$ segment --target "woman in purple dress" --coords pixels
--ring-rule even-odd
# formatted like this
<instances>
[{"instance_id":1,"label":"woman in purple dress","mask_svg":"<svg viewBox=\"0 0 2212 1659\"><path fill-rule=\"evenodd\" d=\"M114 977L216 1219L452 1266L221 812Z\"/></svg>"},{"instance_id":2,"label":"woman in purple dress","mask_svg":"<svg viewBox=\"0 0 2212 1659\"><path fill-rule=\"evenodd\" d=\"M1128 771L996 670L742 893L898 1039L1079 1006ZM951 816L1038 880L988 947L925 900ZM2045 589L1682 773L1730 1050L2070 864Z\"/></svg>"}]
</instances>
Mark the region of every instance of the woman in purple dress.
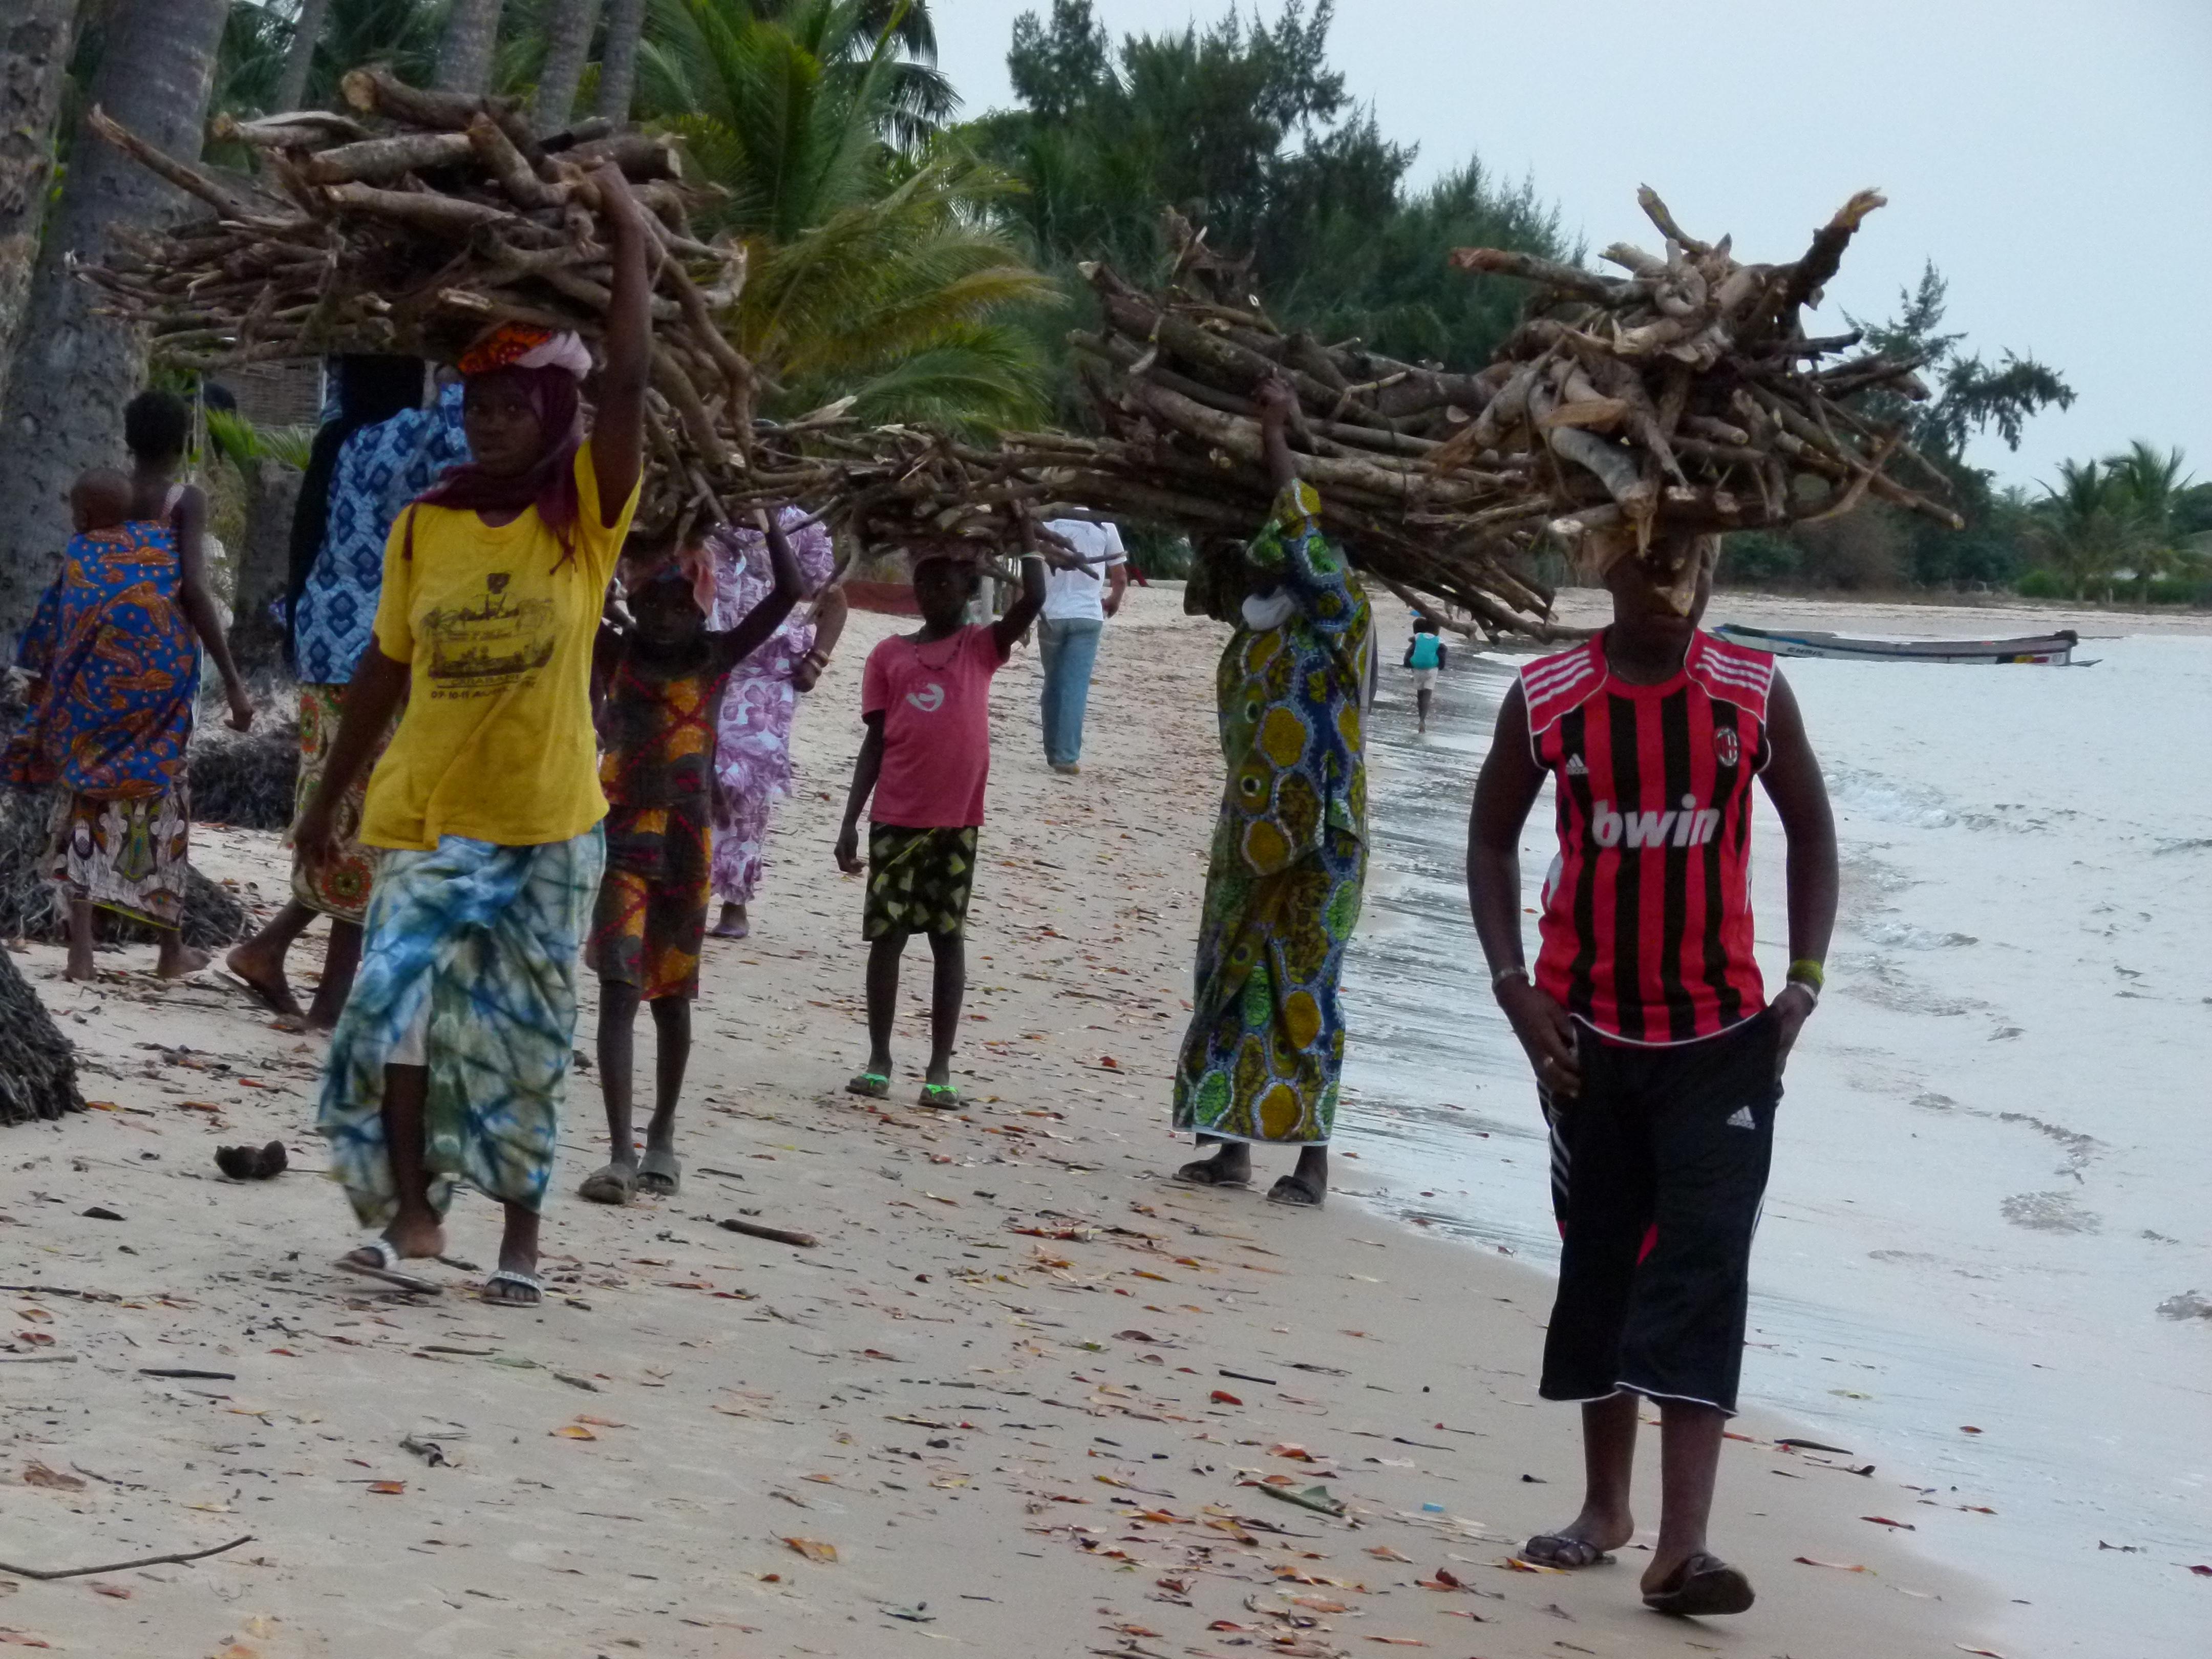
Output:
<instances>
[{"instance_id":1,"label":"woman in purple dress","mask_svg":"<svg viewBox=\"0 0 2212 1659\"><path fill-rule=\"evenodd\" d=\"M791 793L791 733L799 694L811 690L826 668L845 625L848 607L842 588L829 586L836 564L829 532L796 507L785 507L778 515L798 560L811 603L793 612L774 637L740 664L729 678L719 712L714 772L712 883L723 907L712 932L716 938L743 939L749 934L748 908L763 872L764 846L775 800ZM763 536L756 531L723 525L708 538L715 568L717 599L710 628L727 629L763 599L774 586Z\"/></svg>"}]
</instances>

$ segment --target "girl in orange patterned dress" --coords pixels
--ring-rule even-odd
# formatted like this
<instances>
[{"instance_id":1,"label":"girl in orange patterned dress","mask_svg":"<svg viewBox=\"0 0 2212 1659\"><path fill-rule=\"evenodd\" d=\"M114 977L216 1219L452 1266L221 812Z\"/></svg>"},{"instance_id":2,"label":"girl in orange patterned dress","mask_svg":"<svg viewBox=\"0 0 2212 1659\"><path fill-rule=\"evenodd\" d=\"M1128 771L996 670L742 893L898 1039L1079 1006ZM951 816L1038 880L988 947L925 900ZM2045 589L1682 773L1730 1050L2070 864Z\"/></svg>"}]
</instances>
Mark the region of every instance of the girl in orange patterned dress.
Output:
<instances>
[{"instance_id":1,"label":"girl in orange patterned dress","mask_svg":"<svg viewBox=\"0 0 2212 1659\"><path fill-rule=\"evenodd\" d=\"M770 592L728 631L710 631L706 623L714 597L713 568L697 550L640 562L631 586L635 626L606 642L601 786L611 805L605 823L607 858L587 955L602 983L597 1055L611 1141L611 1161L581 1183L581 1195L595 1203L625 1204L638 1188L665 1196L679 1190L681 1165L673 1148L673 1119L690 1048L690 1018L710 900L710 774L714 759L716 707L732 668L771 637L806 589L782 528L763 520L774 580ZM655 1103L641 1162L633 1135L634 1023L640 1002L651 1005L659 1042Z\"/></svg>"}]
</instances>

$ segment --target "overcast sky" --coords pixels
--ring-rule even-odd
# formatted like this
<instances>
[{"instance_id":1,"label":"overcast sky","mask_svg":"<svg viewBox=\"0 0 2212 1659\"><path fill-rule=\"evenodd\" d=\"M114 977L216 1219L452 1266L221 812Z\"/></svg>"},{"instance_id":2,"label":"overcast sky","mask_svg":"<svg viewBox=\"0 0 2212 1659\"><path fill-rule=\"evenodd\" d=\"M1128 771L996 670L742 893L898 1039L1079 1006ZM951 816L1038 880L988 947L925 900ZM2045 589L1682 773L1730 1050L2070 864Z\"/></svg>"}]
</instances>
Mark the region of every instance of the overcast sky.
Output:
<instances>
[{"instance_id":1,"label":"overcast sky","mask_svg":"<svg viewBox=\"0 0 2212 1659\"><path fill-rule=\"evenodd\" d=\"M2212 306L2200 286L2212 273L2212 0L1583 0L1571 8L1520 0L1339 0L1331 59L1392 139L1420 146L1416 175L1425 180L1473 155L1513 180L1527 174L1593 250L1616 240L1656 242L1633 198L1640 182L1656 187L1693 235L1734 234L1740 257L1786 260L1856 188L1878 185L1891 201L1863 228L1820 316L1885 315L1930 258L1951 283L1950 323L1989 358L2010 347L2060 369L2080 396L2071 410L2038 416L2016 454L1991 434L1973 453L2005 483L2047 479L2060 459L2101 455L2139 436L2185 448L2197 477L2212 480ZM937 0L941 60L974 115L1012 102L1004 60L1014 18L1049 0ZM1157 32L1219 17L1227 0L1096 0L1095 11L1115 34Z\"/></svg>"}]
</instances>

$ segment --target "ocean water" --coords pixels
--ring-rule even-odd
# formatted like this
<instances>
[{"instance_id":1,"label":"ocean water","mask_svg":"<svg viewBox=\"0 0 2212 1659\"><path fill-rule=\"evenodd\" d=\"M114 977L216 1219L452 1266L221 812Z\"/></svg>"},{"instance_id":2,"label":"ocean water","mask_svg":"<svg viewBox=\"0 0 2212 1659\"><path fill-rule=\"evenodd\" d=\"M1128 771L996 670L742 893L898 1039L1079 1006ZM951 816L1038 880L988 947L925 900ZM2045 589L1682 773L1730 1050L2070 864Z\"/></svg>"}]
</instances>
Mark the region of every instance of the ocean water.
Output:
<instances>
[{"instance_id":1,"label":"ocean water","mask_svg":"<svg viewBox=\"0 0 2212 1659\"><path fill-rule=\"evenodd\" d=\"M1744 1396L1929 1490L1911 1513L1917 1547L1984 1577L2001 1600L2009 1659L2201 1659L2212 1653L2212 1582L2187 1570L2212 1561L2212 638L2143 637L2084 641L2097 666L2069 669L1787 662L1837 809L1844 880L1827 994L1791 1062L1758 1249ZM1405 677L1387 669L1370 739L1375 843L1366 909L1346 982L1352 1036L1339 1182L1477 1247L1555 1266L1545 1147L1525 1060L1493 1003L1467 914L1462 867L1471 784L1517 659L1456 655L1428 737L1416 738ZM1762 795L1753 838L1761 963L1775 985L1787 960L1780 828ZM1548 788L1524 836L1523 877L1532 906L1553 848Z\"/></svg>"}]
</instances>

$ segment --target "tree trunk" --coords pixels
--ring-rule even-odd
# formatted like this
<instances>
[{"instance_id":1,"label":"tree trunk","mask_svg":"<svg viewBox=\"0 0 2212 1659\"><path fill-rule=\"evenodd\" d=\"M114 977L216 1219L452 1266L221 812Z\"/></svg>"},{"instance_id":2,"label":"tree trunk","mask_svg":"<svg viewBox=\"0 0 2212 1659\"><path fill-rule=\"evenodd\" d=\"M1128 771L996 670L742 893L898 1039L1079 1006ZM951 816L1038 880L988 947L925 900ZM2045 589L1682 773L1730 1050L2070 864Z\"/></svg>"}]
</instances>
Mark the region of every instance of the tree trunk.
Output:
<instances>
[{"instance_id":1,"label":"tree trunk","mask_svg":"<svg viewBox=\"0 0 2212 1659\"><path fill-rule=\"evenodd\" d=\"M488 89L497 40L502 0L453 0L439 50L434 82L437 88L478 94Z\"/></svg>"},{"instance_id":2,"label":"tree trunk","mask_svg":"<svg viewBox=\"0 0 2212 1659\"><path fill-rule=\"evenodd\" d=\"M630 120L635 84L636 56L644 23L647 0L608 0L606 35L601 61L595 113L620 124Z\"/></svg>"},{"instance_id":3,"label":"tree trunk","mask_svg":"<svg viewBox=\"0 0 2212 1659\"><path fill-rule=\"evenodd\" d=\"M23 11L0 28L0 395L4 395L10 348L22 320L52 179L54 127L80 0L19 0Z\"/></svg>"},{"instance_id":4,"label":"tree trunk","mask_svg":"<svg viewBox=\"0 0 2212 1659\"><path fill-rule=\"evenodd\" d=\"M548 47L532 111L532 129L541 134L559 131L570 122L577 89L598 21L600 0L555 0L547 32Z\"/></svg>"},{"instance_id":5,"label":"tree trunk","mask_svg":"<svg viewBox=\"0 0 2212 1659\"><path fill-rule=\"evenodd\" d=\"M143 344L129 324L94 314L100 292L70 274L65 259L104 260L116 257L115 228L151 224L182 204L181 194L131 158L99 139L87 123L76 134L66 181L38 260L16 356L0 414L0 636L21 628L49 578L71 528L63 501L73 476L88 466L120 460L120 409L143 383ZM211 76L228 13L227 0L122 0L112 9L106 46L88 100L167 155L189 161L198 158Z\"/></svg>"},{"instance_id":6,"label":"tree trunk","mask_svg":"<svg viewBox=\"0 0 2212 1659\"><path fill-rule=\"evenodd\" d=\"M293 34L289 46L282 75L274 95L274 110L281 112L301 107L315 53L327 15L330 0L301 0Z\"/></svg>"}]
</instances>

